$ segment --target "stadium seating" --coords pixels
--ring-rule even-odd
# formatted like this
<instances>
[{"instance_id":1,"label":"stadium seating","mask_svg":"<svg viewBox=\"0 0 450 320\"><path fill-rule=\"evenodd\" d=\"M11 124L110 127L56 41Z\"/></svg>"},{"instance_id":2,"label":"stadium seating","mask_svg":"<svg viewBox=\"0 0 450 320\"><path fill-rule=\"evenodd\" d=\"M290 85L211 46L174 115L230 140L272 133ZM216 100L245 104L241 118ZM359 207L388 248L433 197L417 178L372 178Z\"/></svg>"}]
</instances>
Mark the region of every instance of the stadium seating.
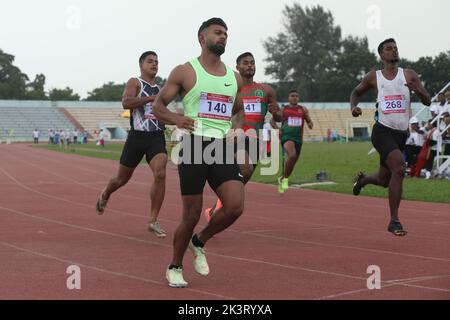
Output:
<instances>
[{"instance_id":1,"label":"stadium seating","mask_svg":"<svg viewBox=\"0 0 450 320\"><path fill-rule=\"evenodd\" d=\"M111 124L116 124L125 130L129 130L130 126L129 119L121 116L123 109L119 107L104 107L100 108L90 107L89 108L83 107L65 107L65 110L69 112L81 125L90 134L94 137L94 132L97 131L98 132L102 124L106 123Z\"/></svg>"},{"instance_id":2,"label":"stadium seating","mask_svg":"<svg viewBox=\"0 0 450 320\"><path fill-rule=\"evenodd\" d=\"M73 131L74 125L61 113L56 108L50 107L8 107L2 106L0 109L0 137L2 141L6 141L9 137L13 141L33 141L32 133L36 127L40 132L40 137L41 141L47 140L47 133L48 129L59 130L69 130Z\"/></svg>"}]
</instances>

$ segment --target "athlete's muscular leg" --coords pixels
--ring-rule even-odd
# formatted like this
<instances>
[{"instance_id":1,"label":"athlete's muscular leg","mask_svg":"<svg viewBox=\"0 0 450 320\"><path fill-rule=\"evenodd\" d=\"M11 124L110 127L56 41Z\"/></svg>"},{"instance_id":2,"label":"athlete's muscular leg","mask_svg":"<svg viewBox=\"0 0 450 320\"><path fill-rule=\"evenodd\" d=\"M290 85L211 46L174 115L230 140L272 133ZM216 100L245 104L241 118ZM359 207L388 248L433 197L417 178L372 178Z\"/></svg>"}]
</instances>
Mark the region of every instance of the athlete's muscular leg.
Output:
<instances>
[{"instance_id":1,"label":"athlete's muscular leg","mask_svg":"<svg viewBox=\"0 0 450 320\"><path fill-rule=\"evenodd\" d=\"M389 183L389 202L391 217L392 220L398 220L398 211L402 195L403 187L403 182L406 166L403 156L402 152L398 149L391 152L388 156L386 162L388 166L391 173L391 177Z\"/></svg>"},{"instance_id":2,"label":"athlete's muscular leg","mask_svg":"<svg viewBox=\"0 0 450 320\"><path fill-rule=\"evenodd\" d=\"M151 204L150 223L154 223L157 219L164 199L165 193L166 169L167 159L167 155L163 153L159 153L150 161L149 165L153 173L154 181L150 193Z\"/></svg>"},{"instance_id":3,"label":"athlete's muscular leg","mask_svg":"<svg viewBox=\"0 0 450 320\"><path fill-rule=\"evenodd\" d=\"M361 180L362 187L363 186L370 184L381 186L386 188L389 187L389 200L391 219L396 220L398 219L398 209L401 201L403 181L406 165L400 150L396 149L389 154L385 162L388 167L380 166L379 174L365 177Z\"/></svg>"},{"instance_id":4,"label":"athlete's muscular leg","mask_svg":"<svg viewBox=\"0 0 450 320\"><path fill-rule=\"evenodd\" d=\"M294 168L297 160L298 160L298 156L295 147L295 143L292 141L286 141L283 146L287 154L287 159L285 165L284 178L288 178L291 175Z\"/></svg>"},{"instance_id":5,"label":"athlete's muscular leg","mask_svg":"<svg viewBox=\"0 0 450 320\"><path fill-rule=\"evenodd\" d=\"M379 171L377 174L366 176L362 179L361 178L361 183L362 187L366 186L366 185L370 184L383 187L386 188L389 186L389 182L391 178L391 173L389 169L383 166L380 166Z\"/></svg>"},{"instance_id":6,"label":"athlete's muscular leg","mask_svg":"<svg viewBox=\"0 0 450 320\"><path fill-rule=\"evenodd\" d=\"M108 184L105 190L104 190L102 198L105 200L108 200L111 194L126 184L132 176L133 172L134 172L135 168L130 168L120 164L117 176L111 179Z\"/></svg>"},{"instance_id":7,"label":"athlete's muscular leg","mask_svg":"<svg viewBox=\"0 0 450 320\"><path fill-rule=\"evenodd\" d=\"M216 192L222 202L223 206L215 212L207 226L198 234L198 238L201 242L205 243L216 234L226 229L236 221L242 213L244 208L244 186L242 182L233 180L231 181L227 181L223 183L217 188Z\"/></svg>"},{"instance_id":8,"label":"athlete's muscular leg","mask_svg":"<svg viewBox=\"0 0 450 320\"><path fill-rule=\"evenodd\" d=\"M186 250L188 246L189 242L192 237L194 229L198 222L200 217L202 206L203 194L195 195L182 196L183 205L183 209L182 220L175 232L173 243L173 256L172 263L173 265L182 266L183 257Z\"/></svg>"}]
</instances>

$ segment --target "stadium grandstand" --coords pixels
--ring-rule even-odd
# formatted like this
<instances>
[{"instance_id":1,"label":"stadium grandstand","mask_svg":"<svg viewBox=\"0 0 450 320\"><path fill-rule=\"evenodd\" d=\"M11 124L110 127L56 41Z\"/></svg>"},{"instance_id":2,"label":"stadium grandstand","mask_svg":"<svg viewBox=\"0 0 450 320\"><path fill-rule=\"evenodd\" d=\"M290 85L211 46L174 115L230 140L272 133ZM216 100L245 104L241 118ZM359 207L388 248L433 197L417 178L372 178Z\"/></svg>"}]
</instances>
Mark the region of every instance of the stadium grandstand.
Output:
<instances>
[{"instance_id":1,"label":"stadium grandstand","mask_svg":"<svg viewBox=\"0 0 450 320\"><path fill-rule=\"evenodd\" d=\"M37 128L44 134L48 129L59 130L72 130L76 128L80 131L87 131L91 138L95 138L96 133L101 129L107 130L108 140L124 141L130 128L128 109L124 111L120 102L103 102L69 101L65 102L0 100L0 136L4 142L9 135L12 142L27 142L33 140L32 135L33 130ZM369 138L374 119L375 109L373 103L361 103L361 107L364 109L363 116L356 119L352 117L347 103L301 103L310 110L311 117L316 125L313 130L305 129L305 141L322 141L327 139L328 130L336 131L339 137L348 140ZM182 111L182 103L172 103L169 107L172 111L176 110ZM421 112L420 121L425 121L429 119L429 112ZM417 113L421 108L421 104L413 104L413 113ZM271 120L269 114L267 120Z\"/></svg>"},{"instance_id":2,"label":"stadium grandstand","mask_svg":"<svg viewBox=\"0 0 450 320\"><path fill-rule=\"evenodd\" d=\"M46 101L32 101L0 100L0 143L29 142L33 141L33 131L36 129L40 131L42 141L46 140L48 130L72 131L76 129L80 132L87 132L89 138L96 140L101 129L103 129L105 140L110 141L125 141L130 128L129 111L122 108L121 102L60 101L56 102ZM371 131L374 121L375 107L373 103L360 103L363 111L362 117L356 118L352 117L347 103L314 103L302 102L301 104L307 107L315 124L312 130L306 128L304 134L304 140L309 142L334 141L345 142L370 140ZM423 108L420 103L412 103L412 112L422 123L426 123L431 117L430 111ZM443 173L449 165L450 161L449 157L441 154L436 158L438 175ZM168 106L173 111L182 113L183 107L181 103L175 102ZM170 142L173 126L167 126L166 139ZM271 115L267 114L266 121L270 121Z\"/></svg>"}]
</instances>

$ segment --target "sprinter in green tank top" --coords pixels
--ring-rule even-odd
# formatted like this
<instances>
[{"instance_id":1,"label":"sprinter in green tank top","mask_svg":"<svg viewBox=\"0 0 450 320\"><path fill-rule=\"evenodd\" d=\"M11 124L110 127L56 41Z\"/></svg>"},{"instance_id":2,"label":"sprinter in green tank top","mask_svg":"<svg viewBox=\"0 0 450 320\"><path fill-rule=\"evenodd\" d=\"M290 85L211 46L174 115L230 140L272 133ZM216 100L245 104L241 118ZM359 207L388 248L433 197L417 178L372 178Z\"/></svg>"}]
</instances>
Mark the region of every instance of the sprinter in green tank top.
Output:
<instances>
[{"instance_id":1,"label":"sprinter in green tank top","mask_svg":"<svg viewBox=\"0 0 450 320\"><path fill-rule=\"evenodd\" d=\"M187 246L194 253L194 269L203 276L209 275L209 267L207 263L203 246L212 236L224 230L236 221L243 211L244 205L244 189L243 178L234 159L234 144L225 142L231 128L233 118L236 128L243 128L243 106L240 92L242 81L240 75L222 63L220 56L224 53L228 36L226 23L221 18L211 18L200 26L198 37L202 50L200 57L177 67L171 72L154 105L154 113L157 118L167 124L174 125L192 134L183 136L181 163L178 165L183 206L182 220L175 233L172 261L166 271L166 277L171 287L186 287L187 283L182 276L182 262ZM203 190L206 180L224 204L222 209L217 211L210 223L200 233L192 235L199 220L203 202ZM182 97L185 110L184 115L173 113L166 108L168 104L178 94ZM213 144L225 145L223 159L216 156L213 163L208 162L205 154ZM201 145L201 151L191 146ZM231 162L221 162L230 156ZM185 154L191 151L190 157ZM227 155L227 151L232 153Z\"/></svg>"}]
</instances>

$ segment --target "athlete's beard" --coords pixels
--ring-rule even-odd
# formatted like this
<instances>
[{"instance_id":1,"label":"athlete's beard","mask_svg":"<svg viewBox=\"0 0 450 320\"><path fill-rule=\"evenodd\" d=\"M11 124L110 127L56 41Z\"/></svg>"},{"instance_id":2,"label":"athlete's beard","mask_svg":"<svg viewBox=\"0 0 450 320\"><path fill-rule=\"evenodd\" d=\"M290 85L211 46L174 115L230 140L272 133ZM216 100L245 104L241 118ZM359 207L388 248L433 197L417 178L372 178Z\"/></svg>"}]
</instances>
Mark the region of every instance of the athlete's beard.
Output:
<instances>
[{"instance_id":1,"label":"athlete's beard","mask_svg":"<svg viewBox=\"0 0 450 320\"><path fill-rule=\"evenodd\" d=\"M207 46L208 50L219 57L225 52L225 47L222 45L215 44L211 44Z\"/></svg>"},{"instance_id":2,"label":"athlete's beard","mask_svg":"<svg viewBox=\"0 0 450 320\"><path fill-rule=\"evenodd\" d=\"M253 71L247 71L244 76L244 77L249 79L253 78L255 74L255 70L251 70Z\"/></svg>"},{"instance_id":3,"label":"athlete's beard","mask_svg":"<svg viewBox=\"0 0 450 320\"><path fill-rule=\"evenodd\" d=\"M399 62L401 60L398 58L394 58L390 60L390 63L395 64Z\"/></svg>"}]
</instances>

